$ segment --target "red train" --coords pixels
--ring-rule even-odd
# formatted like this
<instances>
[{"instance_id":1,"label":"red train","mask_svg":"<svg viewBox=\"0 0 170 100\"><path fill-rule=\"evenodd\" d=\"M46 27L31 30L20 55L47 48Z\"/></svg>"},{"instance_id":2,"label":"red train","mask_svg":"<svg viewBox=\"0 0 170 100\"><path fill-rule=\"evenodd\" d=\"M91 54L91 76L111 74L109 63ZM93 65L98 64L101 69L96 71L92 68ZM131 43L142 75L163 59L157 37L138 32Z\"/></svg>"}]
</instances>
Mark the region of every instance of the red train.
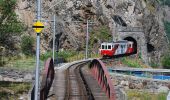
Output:
<instances>
[{"instance_id":1,"label":"red train","mask_svg":"<svg viewBox=\"0 0 170 100\"><path fill-rule=\"evenodd\" d=\"M100 49L99 50L100 54L104 57L110 57L117 56L121 55L130 54L134 52L134 45L132 44L135 44L131 41L123 40L122 41L112 42L108 42L110 43L106 42L102 43Z\"/></svg>"}]
</instances>

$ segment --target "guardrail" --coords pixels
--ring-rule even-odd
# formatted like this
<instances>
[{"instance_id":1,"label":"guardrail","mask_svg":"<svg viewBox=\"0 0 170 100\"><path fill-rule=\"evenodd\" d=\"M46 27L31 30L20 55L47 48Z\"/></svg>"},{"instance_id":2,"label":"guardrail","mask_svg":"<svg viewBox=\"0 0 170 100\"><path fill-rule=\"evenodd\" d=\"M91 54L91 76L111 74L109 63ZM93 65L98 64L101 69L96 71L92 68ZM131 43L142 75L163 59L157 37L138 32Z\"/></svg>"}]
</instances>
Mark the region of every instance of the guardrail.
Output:
<instances>
[{"instance_id":1,"label":"guardrail","mask_svg":"<svg viewBox=\"0 0 170 100\"><path fill-rule=\"evenodd\" d=\"M52 58L48 58L46 62L45 61L44 70L42 72L42 77L40 89L40 100L46 100L48 96L49 91L53 82L55 73L54 69L54 65L53 60ZM34 85L31 92L31 100L34 100L34 90L35 92Z\"/></svg>"},{"instance_id":2,"label":"guardrail","mask_svg":"<svg viewBox=\"0 0 170 100\"><path fill-rule=\"evenodd\" d=\"M102 89L104 92L105 90L106 95L108 96L110 100L116 100L116 93L113 87L113 83L112 85L111 80L108 72L107 69L101 60L97 59L94 59L90 64L89 69L90 67L91 72L94 77L98 82L98 83Z\"/></svg>"}]
</instances>

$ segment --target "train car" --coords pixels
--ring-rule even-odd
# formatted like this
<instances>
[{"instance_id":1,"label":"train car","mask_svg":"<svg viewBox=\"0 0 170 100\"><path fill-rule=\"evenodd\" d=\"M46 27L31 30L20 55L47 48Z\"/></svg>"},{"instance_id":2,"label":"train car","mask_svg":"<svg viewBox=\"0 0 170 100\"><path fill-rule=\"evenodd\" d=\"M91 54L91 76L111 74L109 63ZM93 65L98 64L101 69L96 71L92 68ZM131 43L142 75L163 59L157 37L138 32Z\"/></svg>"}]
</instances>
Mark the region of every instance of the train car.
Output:
<instances>
[{"instance_id":1,"label":"train car","mask_svg":"<svg viewBox=\"0 0 170 100\"><path fill-rule=\"evenodd\" d=\"M111 42L106 42L102 43L100 49L99 50L100 54L104 57L106 56L111 57L119 55L130 54L134 52L133 42L132 41L122 40L123 41Z\"/></svg>"}]
</instances>

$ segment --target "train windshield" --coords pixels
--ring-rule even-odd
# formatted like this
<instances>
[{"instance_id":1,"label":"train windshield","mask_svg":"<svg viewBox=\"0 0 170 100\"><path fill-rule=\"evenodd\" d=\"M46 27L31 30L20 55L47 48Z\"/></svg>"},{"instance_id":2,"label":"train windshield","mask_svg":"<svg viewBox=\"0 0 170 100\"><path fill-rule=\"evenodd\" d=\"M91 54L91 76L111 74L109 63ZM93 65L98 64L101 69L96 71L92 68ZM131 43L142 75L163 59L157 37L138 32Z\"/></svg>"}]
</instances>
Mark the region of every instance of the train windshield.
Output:
<instances>
[{"instance_id":1,"label":"train windshield","mask_svg":"<svg viewBox=\"0 0 170 100\"><path fill-rule=\"evenodd\" d=\"M101 49L104 49L104 45L103 46L102 44Z\"/></svg>"},{"instance_id":2,"label":"train windshield","mask_svg":"<svg viewBox=\"0 0 170 100\"><path fill-rule=\"evenodd\" d=\"M111 45L108 45L108 49L111 49Z\"/></svg>"}]
</instances>

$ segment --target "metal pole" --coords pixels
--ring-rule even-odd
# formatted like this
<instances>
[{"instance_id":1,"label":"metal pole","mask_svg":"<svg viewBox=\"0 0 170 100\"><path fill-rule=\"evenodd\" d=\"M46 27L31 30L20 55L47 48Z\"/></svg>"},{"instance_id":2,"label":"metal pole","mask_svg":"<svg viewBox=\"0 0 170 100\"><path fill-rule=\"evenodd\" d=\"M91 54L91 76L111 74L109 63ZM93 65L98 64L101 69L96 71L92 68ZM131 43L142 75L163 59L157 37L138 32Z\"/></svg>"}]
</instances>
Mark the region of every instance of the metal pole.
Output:
<instances>
[{"instance_id":1,"label":"metal pole","mask_svg":"<svg viewBox=\"0 0 170 100\"><path fill-rule=\"evenodd\" d=\"M40 50L40 33L37 33L37 42L36 46L37 44L36 53L36 69L35 82L35 93L34 100L39 100L39 64L40 60L39 62ZM41 0L37 0L37 18L39 22L41 19L41 12L40 14L41 10Z\"/></svg>"},{"instance_id":2,"label":"metal pole","mask_svg":"<svg viewBox=\"0 0 170 100\"><path fill-rule=\"evenodd\" d=\"M85 59L89 58L88 57L88 39L89 35L88 30L88 21L87 19L87 24L86 37L86 52Z\"/></svg>"},{"instance_id":3,"label":"metal pole","mask_svg":"<svg viewBox=\"0 0 170 100\"><path fill-rule=\"evenodd\" d=\"M54 14L53 25L53 64L54 62L54 57L55 45L55 16Z\"/></svg>"}]
</instances>

